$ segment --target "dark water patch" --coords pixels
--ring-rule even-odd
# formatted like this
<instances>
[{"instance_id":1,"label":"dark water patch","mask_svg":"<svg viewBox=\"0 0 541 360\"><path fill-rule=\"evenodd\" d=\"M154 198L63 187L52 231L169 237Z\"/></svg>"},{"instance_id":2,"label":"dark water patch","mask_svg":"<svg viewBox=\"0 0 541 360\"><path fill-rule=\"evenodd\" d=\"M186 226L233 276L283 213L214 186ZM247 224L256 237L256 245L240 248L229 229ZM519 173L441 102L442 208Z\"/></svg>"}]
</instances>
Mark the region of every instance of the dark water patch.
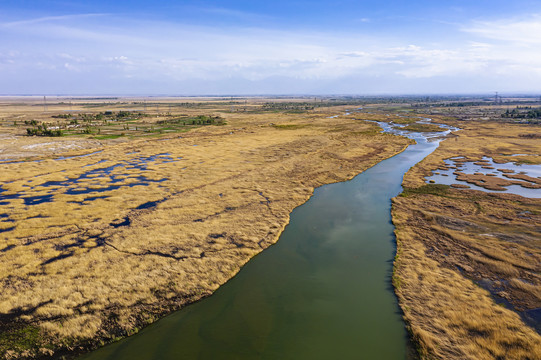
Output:
<instances>
[{"instance_id":1,"label":"dark water patch","mask_svg":"<svg viewBox=\"0 0 541 360\"><path fill-rule=\"evenodd\" d=\"M59 251L66 251L73 248L80 248L84 246L84 244L88 242L93 240L96 242L96 246L90 247L92 248L101 247L99 246L104 246L106 242L104 238L99 235L95 235L97 236L91 236L87 238L81 238L74 242L69 244L60 245L56 245L54 248Z\"/></svg>"},{"instance_id":2,"label":"dark water patch","mask_svg":"<svg viewBox=\"0 0 541 360\"><path fill-rule=\"evenodd\" d=\"M74 203L82 205L85 205L86 202L90 202L94 201L98 199L105 199L111 197L109 196L94 196L92 197L87 197L81 201L69 201L70 203Z\"/></svg>"},{"instance_id":3,"label":"dark water patch","mask_svg":"<svg viewBox=\"0 0 541 360\"><path fill-rule=\"evenodd\" d=\"M39 196L36 196L22 197L23 201L24 199L24 204L28 206L32 205L36 205L53 201L53 196L55 195L43 195Z\"/></svg>"},{"instance_id":4,"label":"dark water patch","mask_svg":"<svg viewBox=\"0 0 541 360\"><path fill-rule=\"evenodd\" d=\"M17 227L15 226L11 227L2 229L0 229L0 233L8 232L13 230Z\"/></svg>"},{"instance_id":5,"label":"dark water patch","mask_svg":"<svg viewBox=\"0 0 541 360\"><path fill-rule=\"evenodd\" d=\"M117 228L126 226L130 226L131 222L131 221L127 215L121 222L113 222L108 225L112 226L113 228Z\"/></svg>"},{"instance_id":6,"label":"dark water patch","mask_svg":"<svg viewBox=\"0 0 541 360\"><path fill-rule=\"evenodd\" d=\"M19 193L9 194L3 194L8 190L4 189L0 184L0 200L7 200L16 199L20 197L20 195Z\"/></svg>"},{"instance_id":7,"label":"dark water patch","mask_svg":"<svg viewBox=\"0 0 541 360\"><path fill-rule=\"evenodd\" d=\"M135 179L139 180L138 182L134 182L126 184L115 185L111 185L98 188L91 187L70 189L67 190L63 193L70 195L77 195L106 192L116 190L122 188L131 188L137 186L148 186L152 183L159 183L163 182L167 180L167 177L159 180L151 180L144 176L139 176ZM99 196L95 198L100 198Z\"/></svg>"},{"instance_id":8,"label":"dark water patch","mask_svg":"<svg viewBox=\"0 0 541 360\"><path fill-rule=\"evenodd\" d=\"M497 294L505 291L504 285L508 285L509 281L501 278L498 283L488 279L483 279L476 281L472 279L478 285L489 292L495 303L515 312L519 314L523 321L529 326L535 329L541 335L541 308L523 311L518 311L512 303L507 299ZM466 277L470 278L469 276L465 275ZM463 274L462 269L460 269Z\"/></svg>"},{"instance_id":9,"label":"dark water patch","mask_svg":"<svg viewBox=\"0 0 541 360\"><path fill-rule=\"evenodd\" d=\"M6 191L0 185L0 200L6 206L10 202L5 200L23 199L26 205L35 205L53 201L53 194L38 196L25 196L26 193L38 188L47 188L56 187L65 194L70 195L77 195L95 193L99 193L118 189L122 187L147 186L153 183L160 183L166 181L167 177L157 180L153 180L143 175L129 176L129 173L117 174L112 174L116 169L134 170L140 172L148 170L147 165L151 162L155 162L160 161L166 163L177 161L167 153L162 153L146 157L139 157L109 166L90 170L79 175L78 177L59 181L49 181L33 187L27 185L29 189L19 193L6 195L1 194ZM94 180L100 182L94 185L82 187L77 186L82 182L87 183ZM125 183L127 175L129 179L137 180L134 182Z\"/></svg>"},{"instance_id":10,"label":"dark water patch","mask_svg":"<svg viewBox=\"0 0 541 360\"><path fill-rule=\"evenodd\" d=\"M15 245L7 245L9 246L4 247L6 248L0 249L0 253L4 253L16 247Z\"/></svg>"},{"instance_id":11,"label":"dark water patch","mask_svg":"<svg viewBox=\"0 0 541 360\"><path fill-rule=\"evenodd\" d=\"M104 160L101 160L93 164L84 165L83 167L88 167L96 165L107 162L108 160L106 159L102 159Z\"/></svg>"},{"instance_id":12,"label":"dark water patch","mask_svg":"<svg viewBox=\"0 0 541 360\"><path fill-rule=\"evenodd\" d=\"M95 196L93 197L88 197L83 200L84 202L97 200L98 199L105 199L111 197L109 196Z\"/></svg>"},{"instance_id":13,"label":"dark water patch","mask_svg":"<svg viewBox=\"0 0 541 360\"><path fill-rule=\"evenodd\" d=\"M221 233L217 234L210 234L207 236L213 239L224 238L226 235L226 233Z\"/></svg>"},{"instance_id":14,"label":"dark water patch","mask_svg":"<svg viewBox=\"0 0 541 360\"><path fill-rule=\"evenodd\" d=\"M156 207L158 204L162 203L168 199L169 198L164 198L159 200L147 202L140 205L136 207L136 210L148 209Z\"/></svg>"},{"instance_id":15,"label":"dark water patch","mask_svg":"<svg viewBox=\"0 0 541 360\"><path fill-rule=\"evenodd\" d=\"M68 252L70 253L61 254L55 257L49 259L39 264L43 266L60 260L70 257L74 255L74 252Z\"/></svg>"},{"instance_id":16,"label":"dark water patch","mask_svg":"<svg viewBox=\"0 0 541 360\"><path fill-rule=\"evenodd\" d=\"M42 219L46 218L50 218L50 216L38 215L35 216L27 218L28 219L33 219L42 218Z\"/></svg>"},{"instance_id":17,"label":"dark water patch","mask_svg":"<svg viewBox=\"0 0 541 360\"><path fill-rule=\"evenodd\" d=\"M534 328L537 332L537 333L541 334L541 308L537 308L535 309L527 310L519 313L522 319L523 319L525 323Z\"/></svg>"},{"instance_id":18,"label":"dark water patch","mask_svg":"<svg viewBox=\"0 0 541 360\"><path fill-rule=\"evenodd\" d=\"M16 327L19 322L21 316L30 315L34 313L39 308L52 303L53 301L52 299L45 301L41 302L35 306L26 308L18 307L12 309L7 313L0 313L0 330L3 330L2 325L7 323L10 327L15 325ZM10 276L8 276L9 281Z\"/></svg>"}]
</instances>

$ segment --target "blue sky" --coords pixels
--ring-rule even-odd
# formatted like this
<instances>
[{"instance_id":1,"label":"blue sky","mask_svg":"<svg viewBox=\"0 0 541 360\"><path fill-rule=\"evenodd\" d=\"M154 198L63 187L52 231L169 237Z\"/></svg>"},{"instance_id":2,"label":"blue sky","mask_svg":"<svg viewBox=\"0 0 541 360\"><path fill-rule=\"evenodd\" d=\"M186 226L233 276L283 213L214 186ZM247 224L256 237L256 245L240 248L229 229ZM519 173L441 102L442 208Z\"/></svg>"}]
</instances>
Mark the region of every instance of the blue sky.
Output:
<instances>
[{"instance_id":1,"label":"blue sky","mask_svg":"<svg viewBox=\"0 0 541 360\"><path fill-rule=\"evenodd\" d=\"M41 1L0 1L0 94L124 94L129 95L286 94L379 94L528 92L541 93L541 1L460 0L432 1L265 1Z\"/></svg>"}]
</instances>

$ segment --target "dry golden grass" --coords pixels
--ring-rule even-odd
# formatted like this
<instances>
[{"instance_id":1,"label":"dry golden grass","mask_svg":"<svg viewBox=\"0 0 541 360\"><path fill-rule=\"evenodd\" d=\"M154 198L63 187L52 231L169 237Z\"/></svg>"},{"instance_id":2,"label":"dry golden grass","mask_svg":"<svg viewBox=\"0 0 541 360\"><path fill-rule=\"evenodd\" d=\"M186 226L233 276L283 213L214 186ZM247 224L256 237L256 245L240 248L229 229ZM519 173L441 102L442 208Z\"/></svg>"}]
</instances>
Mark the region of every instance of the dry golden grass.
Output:
<instances>
[{"instance_id":1,"label":"dry golden grass","mask_svg":"<svg viewBox=\"0 0 541 360\"><path fill-rule=\"evenodd\" d=\"M466 161L479 161L485 156L492 157L498 162L508 162L511 154L541 154L541 143L532 138L519 136L519 134L538 132L537 127L486 122L459 123L463 130L443 142L437 150L409 171L404 178L405 193L393 200L393 221L396 227L398 250L394 265L393 283L407 324L423 358L452 359L541 359L541 336L523 321L517 312L541 307L541 210L541 200L506 194L490 194L469 190L439 188L435 185L425 185L423 177L443 165L443 159L464 155ZM506 300L512 308L496 304L493 297ZM524 160L534 163L541 160L536 155L527 155Z\"/></svg>"},{"instance_id":2,"label":"dry golden grass","mask_svg":"<svg viewBox=\"0 0 541 360\"><path fill-rule=\"evenodd\" d=\"M119 188L106 189L110 179L104 174L89 177L69 186L74 191L87 188L104 191L85 194L68 194L64 185L55 185L51 202L27 206L22 199L14 199L5 207L16 228L0 234L0 311L8 320L2 328L12 332L30 325L38 326L42 335L33 341L38 345L57 337L54 348L83 346L87 348L130 334L164 314L209 295L230 278L253 256L275 242L288 222L290 212L309 198L315 187L328 183L346 180L378 162L402 150L410 141L374 131L374 125L345 117L329 119L330 112L296 114L274 113L222 113L229 125L199 128L187 133L171 135L162 138L101 141L98 146L71 155L99 152L89 156L54 161L54 151L40 154L44 161L2 164L3 194L19 194L24 196L47 195L46 182L75 180L84 172L118 164L134 163L139 158L167 153L174 161L163 158L148 163L146 168L116 167L111 171ZM38 143L36 139L24 137L4 149L4 153L25 154L24 145ZM130 187L142 175L157 182ZM137 209L141 205L158 200L155 206ZM65 142L61 139L38 139L44 142ZM107 196L93 200L84 199L96 196Z\"/></svg>"}]
</instances>

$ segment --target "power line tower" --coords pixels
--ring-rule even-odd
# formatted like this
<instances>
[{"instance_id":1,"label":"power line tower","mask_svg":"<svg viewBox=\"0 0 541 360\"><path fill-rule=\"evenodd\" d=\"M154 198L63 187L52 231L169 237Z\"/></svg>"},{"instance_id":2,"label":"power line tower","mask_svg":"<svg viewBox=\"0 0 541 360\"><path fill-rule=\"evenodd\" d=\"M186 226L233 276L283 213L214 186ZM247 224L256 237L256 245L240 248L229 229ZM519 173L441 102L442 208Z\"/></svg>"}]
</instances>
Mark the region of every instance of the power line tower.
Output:
<instances>
[{"instance_id":1,"label":"power line tower","mask_svg":"<svg viewBox=\"0 0 541 360\"><path fill-rule=\"evenodd\" d=\"M44 96L43 99L44 113L47 112L47 107L46 96Z\"/></svg>"}]
</instances>

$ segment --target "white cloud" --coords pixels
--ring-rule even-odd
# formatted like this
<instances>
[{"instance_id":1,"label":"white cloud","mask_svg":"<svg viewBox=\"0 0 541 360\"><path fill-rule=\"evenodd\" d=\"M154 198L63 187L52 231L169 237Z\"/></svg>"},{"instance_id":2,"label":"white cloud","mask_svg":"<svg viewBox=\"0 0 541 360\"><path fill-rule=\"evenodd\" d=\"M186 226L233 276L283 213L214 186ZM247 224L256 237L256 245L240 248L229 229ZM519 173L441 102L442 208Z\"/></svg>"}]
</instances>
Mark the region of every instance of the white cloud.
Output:
<instances>
[{"instance_id":1,"label":"white cloud","mask_svg":"<svg viewBox=\"0 0 541 360\"><path fill-rule=\"evenodd\" d=\"M541 15L533 15L527 18L499 20L493 21L477 21L470 25L462 28L462 31L488 39L490 39L502 42L511 42L518 45L520 44L537 45L541 44Z\"/></svg>"},{"instance_id":2,"label":"white cloud","mask_svg":"<svg viewBox=\"0 0 541 360\"><path fill-rule=\"evenodd\" d=\"M79 81L75 82L83 88L86 81L118 86L119 79L132 79L141 83L149 82L163 84L164 91L192 81L218 84L235 81L243 87L246 82L267 82L277 86L277 79L289 79L293 82L308 84L338 82L358 82L359 78L373 78L416 81L444 78L453 79L482 79L496 82L503 76L516 79L516 87L524 79L541 81L541 54L535 44L541 43L541 18L537 17L513 22L506 21L478 22L458 28L455 34L449 34L450 42L439 44L427 43L421 38L404 40L358 34L318 33L311 31L288 31L275 29L189 26L164 22L132 21L102 16L77 15L66 17L53 17L0 24L0 38L11 40L0 43L0 77L9 72L14 79L34 76L39 72L44 80L54 83L55 77L77 73ZM10 91L4 87L0 92ZM236 17L244 14L229 14ZM287 84L282 91L287 92Z\"/></svg>"},{"instance_id":3,"label":"white cloud","mask_svg":"<svg viewBox=\"0 0 541 360\"><path fill-rule=\"evenodd\" d=\"M107 14L99 13L93 13L89 14L74 14L59 16L52 16L30 19L15 21L10 22L0 23L0 27L6 27L4 28L15 27L34 25L40 23L50 23L60 21L64 21L75 20L83 18L108 16Z\"/></svg>"}]
</instances>

